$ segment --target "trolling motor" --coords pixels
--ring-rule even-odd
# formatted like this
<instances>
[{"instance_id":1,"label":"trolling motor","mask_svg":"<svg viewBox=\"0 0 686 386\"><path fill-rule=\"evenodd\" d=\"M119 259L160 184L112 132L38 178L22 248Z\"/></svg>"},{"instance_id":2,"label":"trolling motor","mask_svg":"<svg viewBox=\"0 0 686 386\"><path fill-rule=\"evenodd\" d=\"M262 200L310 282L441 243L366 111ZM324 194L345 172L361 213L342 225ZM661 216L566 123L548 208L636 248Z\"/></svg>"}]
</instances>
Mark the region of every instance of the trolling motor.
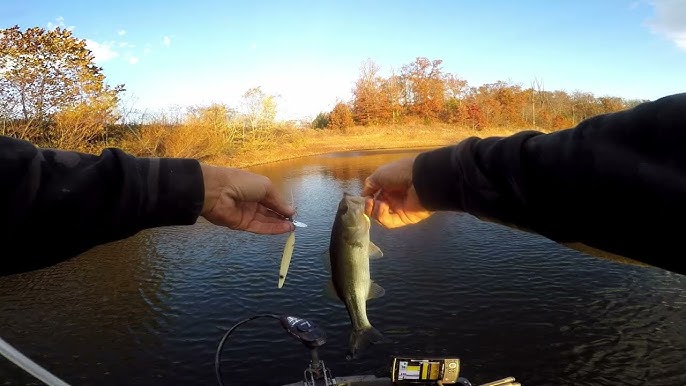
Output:
<instances>
[{"instance_id":1,"label":"trolling motor","mask_svg":"<svg viewBox=\"0 0 686 386\"><path fill-rule=\"evenodd\" d=\"M282 325L293 337L301 342L310 350L311 360L308 367L304 371L303 385L310 386L336 386L336 381L328 368L326 368L324 362L319 359L317 348L326 342L326 334L313 323L307 320L291 316L283 316L279 318Z\"/></svg>"},{"instance_id":2,"label":"trolling motor","mask_svg":"<svg viewBox=\"0 0 686 386\"><path fill-rule=\"evenodd\" d=\"M304 372L303 386L336 386L336 381L329 369L325 367L324 362L319 359L317 348L323 345L326 341L326 334L312 322L301 318L285 315L261 314L243 320L237 323L226 332L220 341L215 354L215 375L220 386L224 386L221 370L221 353L224 345L231 334L240 326L252 320L260 318L270 318L279 320L282 326L289 334L302 343L310 350L311 361Z\"/></svg>"}]
</instances>

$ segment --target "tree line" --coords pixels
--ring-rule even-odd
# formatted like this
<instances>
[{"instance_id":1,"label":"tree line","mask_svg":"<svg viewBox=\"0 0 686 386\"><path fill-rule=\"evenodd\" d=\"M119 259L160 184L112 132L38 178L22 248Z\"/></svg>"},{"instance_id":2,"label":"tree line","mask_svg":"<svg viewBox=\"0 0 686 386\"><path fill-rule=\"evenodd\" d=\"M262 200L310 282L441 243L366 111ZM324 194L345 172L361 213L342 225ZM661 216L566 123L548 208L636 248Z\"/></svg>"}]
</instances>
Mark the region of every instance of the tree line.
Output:
<instances>
[{"instance_id":1,"label":"tree line","mask_svg":"<svg viewBox=\"0 0 686 386\"><path fill-rule=\"evenodd\" d=\"M94 58L85 41L74 36L71 31L62 28L46 29L35 27L22 30L15 26L0 31L0 134L28 139L40 146L85 150L96 150L105 146L121 146L138 154L154 156L167 155L199 158L232 152L242 147L256 148L273 146L281 138L299 139L292 131L305 133L302 127L293 123L276 121L277 105L275 96L265 94L258 86L245 91L240 107L232 107L220 104L190 107L176 115L163 114L146 118L132 117L121 104L125 85L107 86L102 68L94 65ZM367 60L361 64L359 78L354 82L351 100L337 103L330 112L322 112L308 126L316 128L342 129L352 126L366 126L443 123L456 127L475 129L504 127L511 128L538 128L553 130L569 127L590 116L625 109L643 101L606 96L598 97L582 92L546 91L541 81L536 80L528 87L501 81L472 87L459 76L444 72L441 60L417 57L413 62L402 66L399 72L384 77L375 61Z\"/></svg>"},{"instance_id":2,"label":"tree line","mask_svg":"<svg viewBox=\"0 0 686 386\"><path fill-rule=\"evenodd\" d=\"M424 57L417 57L414 62L402 66L399 73L384 77L380 73L380 67L373 61L369 59L362 63L359 76L354 85L350 101L337 103L331 112L322 112L315 119L312 125L318 128L343 128L354 125L372 126L416 122L432 123L438 122L476 129L487 127L539 128L553 130L571 127L590 116L622 110L644 102L644 100L631 100L609 96L598 97L586 92L546 91L542 81L535 79L529 87L502 81L478 86L471 86L457 75L443 72L441 59L430 60Z\"/></svg>"}]
</instances>

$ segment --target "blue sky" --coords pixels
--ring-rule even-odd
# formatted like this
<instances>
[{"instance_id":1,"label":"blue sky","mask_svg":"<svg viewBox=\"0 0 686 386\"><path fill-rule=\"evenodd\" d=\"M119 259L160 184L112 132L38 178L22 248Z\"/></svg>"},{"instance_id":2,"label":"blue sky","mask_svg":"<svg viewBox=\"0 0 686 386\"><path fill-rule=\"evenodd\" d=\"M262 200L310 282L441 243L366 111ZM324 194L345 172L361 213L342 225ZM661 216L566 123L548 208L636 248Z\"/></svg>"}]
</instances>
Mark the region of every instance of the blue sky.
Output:
<instances>
[{"instance_id":1,"label":"blue sky","mask_svg":"<svg viewBox=\"0 0 686 386\"><path fill-rule=\"evenodd\" d=\"M279 118L311 118L321 111L329 111L338 100L348 101L362 62L369 58L379 65L384 76L421 56L443 60L443 71L455 74L474 86L503 80L529 87L534 79L542 81L546 90L585 91L599 96L608 95L630 98L652 99L686 90L686 0L589 0L565 1L531 0L467 1L272 1L95 1L4 0L0 1L0 29L18 25L23 29L35 26L51 28L58 24L72 29L75 36L87 40L110 84L126 84L125 105L150 113L179 106L202 105L217 102L239 107L241 95L251 87L260 86L264 92L278 96Z\"/></svg>"}]
</instances>

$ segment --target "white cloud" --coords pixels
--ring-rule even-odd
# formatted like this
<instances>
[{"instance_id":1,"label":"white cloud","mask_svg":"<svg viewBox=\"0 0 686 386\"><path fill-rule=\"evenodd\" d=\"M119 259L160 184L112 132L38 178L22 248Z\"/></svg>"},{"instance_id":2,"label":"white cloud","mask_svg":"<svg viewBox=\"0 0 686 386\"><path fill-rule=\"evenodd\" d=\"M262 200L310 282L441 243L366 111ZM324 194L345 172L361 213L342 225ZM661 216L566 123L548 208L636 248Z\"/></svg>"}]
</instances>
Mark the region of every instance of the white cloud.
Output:
<instances>
[{"instance_id":1,"label":"white cloud","mask_svg":"<svg viewBox=\"0 0 686 386\"><path fill-rule=\"evenodd\" d=\"M143 51L144 55L147 55L151 53L151 48L149 47L145 47Z\"/></svg>"},{"instance_id":2,"label":"white cloud","mask_svg":"<svg viewBox=\"0 0 686 386\"><path fill-rule=\"evenodd\" d=\"M653 32L663 35L675 43L681 49L686 50L686 1L680 0L652 0L652 4L655 12L654 18L648 21L648 25Z\"/></svg>"},{"instance_id":3,"label":"white cloud","mask_svg":"<svg viewBox=\"0 0 686 386\"><path fill-rule=\"evenodd\" d=\"M72 31L75 29L75 26L67 26L64 21L64 17L60 16L55 19L55 23L52 22L48 22L47 25L48 30L50 30L54 29L58 27Z\"/></svg>"},{"instance_id":4,"label":"white cloud","mask_svg":"<svg viewBox=\"0 0 686 386\"><path fill-rule=\"evenodd\" d=\"M134 56L129 59L129 63L133 65L139 62L139 58L138 58Z\"/></svg>"},{"instance_id":5,"label":"white cloud","mask_svg":"<svg viewBox=\"0 0 686 386\"><path fill-rule=\"evenodd\" d=\"M94 56L96 63L101 63L115 58L120 55L115 51L113 49L111 45L106 43L99 43L90 39L86 39L86 43L87 47L91 50Z\"/></svg>"},{"instance_id":6,"label":"white cloud","mask_svg":"<svg viewBox=\"0 0 686 386\"><path fill-rule=\"evenodd\" d=\"M127 31L123 29L121 30L120 30L116 33L120 36L124 36L125 35Z\"/></svg>"},{"instance_id":7,"label":"white cloud","mask_svg":"<svg viewBox=\"0 0 686 386\"><path fill-rule=\"evenodd\" d=\"M171 43L171 38L168 36L164 36L163 41L163 45L169 47Z\"/></svg>"}]
</instances>

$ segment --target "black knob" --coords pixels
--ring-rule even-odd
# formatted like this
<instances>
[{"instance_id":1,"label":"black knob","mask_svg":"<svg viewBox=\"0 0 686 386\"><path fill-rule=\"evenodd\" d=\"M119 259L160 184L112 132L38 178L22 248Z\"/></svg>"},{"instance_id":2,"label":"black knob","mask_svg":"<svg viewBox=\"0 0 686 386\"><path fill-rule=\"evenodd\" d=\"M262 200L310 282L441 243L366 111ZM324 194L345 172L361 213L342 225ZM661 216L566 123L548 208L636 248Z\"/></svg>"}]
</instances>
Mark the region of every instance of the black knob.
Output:
<instances>
[{"instance_id":1,"label":"black knob","mask_svg":"<svg viewBox=\"0 0 686 386\"><path fill-rule=\"evenodd\" d=\"M280 321L283 327L293 336L309 348L313 348L321 346L326 342L326 335L324 331L319 328L312 322L305 319L285 315L280 317Z\"/></svg>"}]
</instances>

